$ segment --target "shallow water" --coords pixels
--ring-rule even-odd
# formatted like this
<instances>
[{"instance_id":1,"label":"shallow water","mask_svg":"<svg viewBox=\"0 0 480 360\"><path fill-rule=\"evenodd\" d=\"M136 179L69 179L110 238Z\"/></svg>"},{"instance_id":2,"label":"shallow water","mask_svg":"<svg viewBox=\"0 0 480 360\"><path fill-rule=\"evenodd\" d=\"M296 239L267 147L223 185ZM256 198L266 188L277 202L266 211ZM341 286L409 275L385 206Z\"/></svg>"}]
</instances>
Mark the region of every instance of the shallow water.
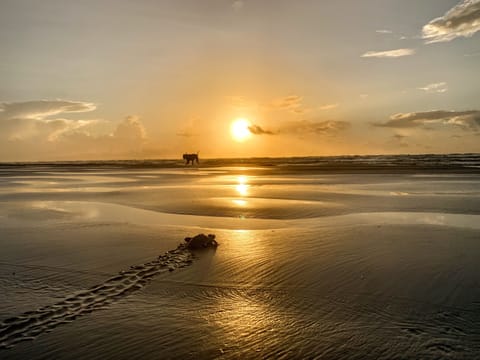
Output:
<instances>
[{"instance_id":1,"label":"shallow water","mask_svg":"<svg viewBox=\"0 0 480 360\"><path fill-rule=\"evenodd\" d=\"M1 359L29 359L260 358L427 358L467 359L480 357L480 217L480 173L412 171L406 173L365 171L361 173L318 171L317 167L294 171L261 166L224 166L209 168L109 168L90 165L65 172L65 166L24 166L7 170L0 178L0 323L0 342L8 349L0 349ZM169 269L155 262L158 256L177 247L184 237L199 233L215 233L220 244L217 250L198 253L189 266Z\"/></svg>"}]
</instances>

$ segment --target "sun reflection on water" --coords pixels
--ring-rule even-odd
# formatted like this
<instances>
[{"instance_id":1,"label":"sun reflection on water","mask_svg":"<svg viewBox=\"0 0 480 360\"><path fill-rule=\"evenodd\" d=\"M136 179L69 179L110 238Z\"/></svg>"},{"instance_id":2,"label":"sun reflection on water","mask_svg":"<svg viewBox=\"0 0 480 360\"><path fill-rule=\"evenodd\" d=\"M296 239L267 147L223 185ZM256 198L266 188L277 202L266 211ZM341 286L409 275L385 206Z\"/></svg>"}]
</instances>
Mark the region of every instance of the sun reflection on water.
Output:
<instances>
[{"instance_id":1,"label":"sun reflection on water","mask_svg":"<svg viewBox=\"0 0 480 360\"><path fill-rule=\"evenodd\" d=\"M249 192L249 189L250 185L248 185L248 180L247 176L241 175L243 176L238 176L237 181L236 190L240 196L248 196Z\"/></svg>"},{"instance_id":2,"label":"sun reflection on water","mask_svg":"<svg viewBox=\"0 0 480 360\"><path fill-rule=\"evenodd\" d=\"M247 197L249 194L249 189L250 185L248 183L248 177L244 175L243 175L236 177L237 184L235 185L235 189L239 196L243 197ZM240 207L244 207L248 205L248 202L244 199L235 199L231 201L235 204L235 205Z\"/></svg>"},{"instance_id":3,"label":"sun reflection on water","mask_svg":"<svg viewBox=\"0 0 480 360\"><path fill-rule=\"evenodd\" d=\"M240 199L233 199L232 202L236 205L241 207L245 207L248 203L246 200Z\"/></svg>"},{"instance_id":4,"label":"sun reflection on water","mask_svg":"<svg viewBox=\"0 0 480 360\"><path fill-rule=\"evenodd\" d=\"M223 311L217 311L210 315L210 321L217 327L226 351L240 347L252 346L257 351L261 351L263 347L272 340L272 335L276 333L286 325L283 317L276 308L268 305L268 301L257 294L253 296L243 292L238 292L227 296L218 298L216 305Z\"/></svg>"},{"instance_id":5,"label":"sun reflection on water","mask_svg":"<svg viewBox=\"0 0 480 360\"><path fill-rule=\"evenodd\" d=\"M255 351L259 351L274 338L271 337L286 326L285 317L280 308L272 300L272 294L267 290L270 286L265 282L269 277L269 272L264 272L262 264L269 260L269 255L265 237L269 232L242 229L230 231L228 235L229 241L222 245L224 254L228 254L229 259L228 280L229 286L221 290L217 295L212 297L212 307L217 311L211 311L206 316L209 322L216 327L219 343L223 344L223 350L228 353L238 348L254 347Z\"/></svg>"}]
</instances>

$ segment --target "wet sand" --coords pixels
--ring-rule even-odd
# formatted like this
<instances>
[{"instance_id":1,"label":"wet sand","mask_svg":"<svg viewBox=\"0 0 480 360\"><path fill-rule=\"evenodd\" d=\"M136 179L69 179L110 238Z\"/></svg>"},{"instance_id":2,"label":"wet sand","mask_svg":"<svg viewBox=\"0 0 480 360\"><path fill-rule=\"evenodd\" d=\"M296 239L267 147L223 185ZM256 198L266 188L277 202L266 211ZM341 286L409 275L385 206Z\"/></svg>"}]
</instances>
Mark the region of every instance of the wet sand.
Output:
<instances>
[{"instance_id":1,"label":"wet sand","mask_svg":"<svg viewBox=\"0 0 480 360\"><path fill-rule=\"evenodd\" d=\"M47 166L10 167L0 175L0 333L1 359L52 359L255 358L386 358L467 359L480 357L480 180L477 170L439 171L411 169L407 171L324 171L286 167L242 166L188 168L116 167L89 166L70 168ZM220 244L217 250L200 253L185 267L175 267L171 272L156 261L185 237L200 233L215 233ZM133 280L118 275L122 271L132 271Z\"/></svg>"}]
</instances>

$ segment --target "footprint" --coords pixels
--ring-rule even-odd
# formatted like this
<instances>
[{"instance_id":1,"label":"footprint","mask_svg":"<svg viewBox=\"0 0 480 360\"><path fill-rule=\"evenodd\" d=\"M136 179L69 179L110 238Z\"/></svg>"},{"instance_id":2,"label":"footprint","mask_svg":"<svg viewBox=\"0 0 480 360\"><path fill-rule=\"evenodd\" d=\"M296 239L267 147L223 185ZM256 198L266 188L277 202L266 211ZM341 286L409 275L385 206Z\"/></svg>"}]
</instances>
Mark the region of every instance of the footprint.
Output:
<instances>
[{"instance_id":1,"label":"footprint","mask_svg":"<svg viewBox=\"0 0 480 360\"><path fill-rule=\"evenodd\" d=\"M28 311L19 316L12 317L5 320L0 324L0 349L7 349L20 342L32 340L37 336L51 331L58 326L72 321L83 315L102 309L113 302L143 288L151 279L159 274L185 267L192 263L193 255L182 243L177 249L166 252L155 260L145 264L131 266L128 271L122 271L118 274L108 279L103 283L92 287L87 290L70 295L57 303L49 306L45 306L33 311Z\"/></svg>"}]
</instances>

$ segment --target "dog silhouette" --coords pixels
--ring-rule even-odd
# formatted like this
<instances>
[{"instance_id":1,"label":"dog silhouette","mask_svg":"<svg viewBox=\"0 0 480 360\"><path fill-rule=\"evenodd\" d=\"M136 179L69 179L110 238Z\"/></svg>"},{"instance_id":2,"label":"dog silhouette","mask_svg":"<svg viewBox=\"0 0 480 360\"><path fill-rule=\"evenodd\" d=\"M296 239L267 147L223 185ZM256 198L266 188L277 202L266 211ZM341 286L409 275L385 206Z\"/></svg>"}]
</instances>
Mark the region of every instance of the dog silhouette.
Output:
<instances>
[{"instance_id":1,"label":"dog silhouette","mask_svg":"<svg viewBox=\"0 0 480 360\"><path fill-rule=\"evenodd\" d=\"M194 165L195 160L198 165L199 163L198 153L194 154L189 154L185 153L184 155L183 153L183 158L186 162L185 165L187 165L191 162L192 165Z\"/></svg>"}]
</instances>

